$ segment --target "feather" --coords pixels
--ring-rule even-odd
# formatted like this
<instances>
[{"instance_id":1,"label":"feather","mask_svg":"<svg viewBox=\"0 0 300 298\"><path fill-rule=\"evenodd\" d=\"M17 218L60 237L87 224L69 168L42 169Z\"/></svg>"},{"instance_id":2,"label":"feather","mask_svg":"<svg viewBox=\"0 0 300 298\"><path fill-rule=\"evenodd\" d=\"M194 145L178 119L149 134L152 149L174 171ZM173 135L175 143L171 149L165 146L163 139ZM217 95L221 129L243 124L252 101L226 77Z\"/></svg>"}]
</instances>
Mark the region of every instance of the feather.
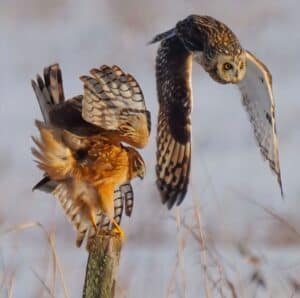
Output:
<instances>
[{"instance_id":1,"label":"feather","mask_svg":"<svg viewBox=\"0 0 300 298\"><path fill-rule=\"evenodd\" d=\"M82 104L82 116L84 120L105 130L113 131L119 141L123 141L133 146L140 148L144 147L148 142L150 131L150 112L146 108L143 94L137 82L130 74L125 74L118 66L109 67L104 65L98 69L91 69L91 76L81 76L80 78L84 84L84 96Z\"/></svg>"},{"instance_id":2,"label":"feather","mask_svg":"<svg viewBox=\"0 0 300 298\"><path fill-rule=\"evenodd\" d=\"M63 85L61 71L58 64L54 64L44 68L44 81L38 74L37 81L32 80L31 82L39 104L43 117L43 118L46 123L50 123L49 114L53 105L57 104L64 101Z\"/></svg>"},{"instance_id":3,"label":"feather","mask_svg":"<svg viewBox=\"0 0 300 298\"><path fill-rule=\"evenodd\" d=\"M250 120L253 126L255 136L261 152L263 156L268 162L271 169L276 175L280 188L282 197L284 196L283 191L280 168L279 159L278 139L276 130L275 107L275 103L273 98L272 83L272 78L270 73L266 66L251 53L247 51L247 70L245 78L238 84L240 90L242 94L242 102L248 112Z\"/></svg>"},{"instance_id":4,"label":"feather","mask_svg":"<svg viewBox=\"0 0 300 298\"><path fill-rule=\"evenodd\" d=\"M49 177L54 180L59 180L67 178L72 172L75 166L76 161L70 148L64 145L62 141L59 139L59 135L52 129L42 122L36 121L36 125L40 132L40 140L33 138L37 148L32 148L32 154L36 157L39 168L46 172Z\"/></svg>"},{"instance_id":5,"label":"feather","mask_svg":"<svg viewBox=\"0 0 300 298\"><path fill-rule=\"evenodd\" d=\"M159 111L157 133L157 163L156 167L157 185L160 191L162 200L170 208L175 204L179 205L185 197L189 181L191 157L191 115L192 103L191 86L190 82L191 78L191 62L192 56L184 47L177 37L173 37L162 42L158 52L156 63L156 69L157 89L159 105Z\"/></svg>"},{"instance_id":6,"label":"feather","mask_svg":"<svg viewBox=\"0 0 300 298\"><path fill-rule=\"evenodd\" d=\"M149 42L148 43L148 44L152 44L163 40L166 39L173 37L176 35L176 32L174 28L170 29L162 33L158 34Z\"/></svg>"},{"instance_id":7,"label":"feather","mask_svg":"<svg viewBox=\"0 0 300 298\"><path fill-rule=\"evenodd\" d=\"M134 201L134 195L132 187L130 183L127 183L120 186L120 189L125 206L125 214L130 217L132 213Z\"/></svg>"}]
</instances>

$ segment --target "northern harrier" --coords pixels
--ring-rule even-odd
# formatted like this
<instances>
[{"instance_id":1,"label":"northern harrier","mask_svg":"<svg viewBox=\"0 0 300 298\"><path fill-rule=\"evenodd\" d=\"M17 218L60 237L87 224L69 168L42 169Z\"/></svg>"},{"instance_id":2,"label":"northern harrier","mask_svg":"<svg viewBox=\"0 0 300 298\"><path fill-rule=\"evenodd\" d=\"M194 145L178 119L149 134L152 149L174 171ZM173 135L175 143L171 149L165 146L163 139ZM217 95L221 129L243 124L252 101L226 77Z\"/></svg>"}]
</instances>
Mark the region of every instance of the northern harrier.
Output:
<instances>
[{"instance_id":1,"label":"northern harrier","mask_svg":"<svg viewBox=\"0 0 300 298\"><path fill-rule=\"evenodd\" d=\"M123 145L123 142L138 148L144 147L147 143L150 131L150 113L146 109L143 94L136 80L130 75L125 73L117 66L109 67L104 65L98 69L91 69L91 76L84 76L80 78L84 84L84 94L65 101L63 91L61 72L58 65L54 64L44 69L44 81L38 75L37 82L32 81L32 85L37 97L45 122L35 122L40 132L40 139L33 138L36 145L32 150L40 169L44 171L46 175L35 187L52 193L59 201L69 219L77 231L77 246L81 244L88 231L89 237L94 235L97 230L108 224L105 215L116 229L122 233L119 223L121 218L124 200L126 214L130 215L132 210L133 194L129 181L135 177L143 178L145 170L144 161L135 148Z\"/></svg>"}]
</instances>

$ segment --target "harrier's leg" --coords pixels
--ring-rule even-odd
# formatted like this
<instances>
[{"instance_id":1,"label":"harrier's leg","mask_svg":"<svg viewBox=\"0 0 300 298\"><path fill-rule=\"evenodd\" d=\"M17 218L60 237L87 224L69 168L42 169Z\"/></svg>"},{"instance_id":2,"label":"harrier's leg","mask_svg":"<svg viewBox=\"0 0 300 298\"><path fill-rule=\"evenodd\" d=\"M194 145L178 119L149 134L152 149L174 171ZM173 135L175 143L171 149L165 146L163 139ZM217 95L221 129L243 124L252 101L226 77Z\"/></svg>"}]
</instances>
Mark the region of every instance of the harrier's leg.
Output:
<instances>
[{"instance_id":1,"label":"harrier's leg","mask_svg":"<svg viewBox=\"0 0 300 298\"><path fill-rule=\"evenodd\" d=\"M114 226L113 231L114 232L119 235L120 239L124 239L124 232L122 228L120 226L114 219L114 193L115 185L113 184L103 184L99 187L98 191L100 199L100 204L101 208L106 214L109 218L113 226Z\"/></svg>"}]
</instances>

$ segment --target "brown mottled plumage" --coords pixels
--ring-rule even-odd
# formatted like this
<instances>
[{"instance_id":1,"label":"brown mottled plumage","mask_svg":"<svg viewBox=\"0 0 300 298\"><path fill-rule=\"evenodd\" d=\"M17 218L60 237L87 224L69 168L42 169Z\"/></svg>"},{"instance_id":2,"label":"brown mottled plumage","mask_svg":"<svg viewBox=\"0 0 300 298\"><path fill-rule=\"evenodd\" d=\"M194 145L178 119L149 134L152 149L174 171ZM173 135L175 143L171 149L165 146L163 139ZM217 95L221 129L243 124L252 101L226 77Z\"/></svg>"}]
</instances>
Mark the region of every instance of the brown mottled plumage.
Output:
<instances>
[{"instance_id":1,"label":"brown mottled plumage","mask_svg":"<svg viewBox=\"0 0 300 298\"><path fill-rule=\"evenodd\" d=\"M162 196L162 201L170 208L175 204L180 204L185 196L189 181L191 158L191 120L192 98L191 79L192 59L199 63L211 77L215 81L224 84L233 83L239 86L243 96L243 101L249 114L261 152L268 161L272 171L276 174L282 193L282 188L278 152L278 144L275 123L275 109L272 92L272 84L270 72L260 61L242 47L237 37L226 25L209 16L202 16L192 15L176 24L175 28L169 30L156 36L150 43L161 42L156 59L156 77L159 108L157 139L157 163L156 168L157 184Z\"/></svg>"},{"instance_id":2,"label":"brown mottled plumage","mask_svg":"<svg viewBox=\"0 0 300 298\"><path fill-rule=\"evenodd\" d=\"M137 176L143 177L145 168L143 159L134 148L122 146L121 141L141 148L146 144L150 130L150 113L146 110L143 97L140 88L132 76L124 74L122 70L116 66L111 67L103 66L97 71L97 75L103 71L103 78L94 79L87 76L83 77L85 94L65 101L62 92L54 92L63 90L60 70L57 64L44 69L44 82L39 76L36 83L32 82L36 94L46 123L36 122L40 132L40 139L33 138L38 148L32 149L39 166L47 175L34 187L52 193L59 201L69 219L77 231L77 245L81 244L86 234L90 237L95 234L96 229L107 229L112 221L118 229L124 206L126 215L131 216L133 204L133 192L129 181ZM111 95L111 87L122 89L122 93ZM121 129L124 121L127 129ZM124 115L131 113L127 120ZM115 126L108 128L108 124ZM95 74L95 69L90 72ZM134 103L138 100L138 106Z\"/></svg>"}]
</instances>

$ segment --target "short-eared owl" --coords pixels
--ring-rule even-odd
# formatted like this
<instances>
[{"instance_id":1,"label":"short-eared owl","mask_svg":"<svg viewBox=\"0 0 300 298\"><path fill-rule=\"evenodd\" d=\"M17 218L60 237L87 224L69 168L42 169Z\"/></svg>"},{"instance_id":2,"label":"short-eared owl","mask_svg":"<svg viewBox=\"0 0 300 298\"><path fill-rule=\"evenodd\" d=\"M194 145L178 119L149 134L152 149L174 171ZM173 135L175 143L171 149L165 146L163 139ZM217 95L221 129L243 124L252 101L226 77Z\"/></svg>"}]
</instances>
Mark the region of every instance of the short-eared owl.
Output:
<instances>
[{"instance_id":1,"label":"short-eared owl","mask_svg":"<svg viewBox=\"0 0 300 298\"><path fill-rule=\"evenodd\" d=\"M161 42L156 59L156 75L159 110L157 133L157 163L156 168L157 184L162 196L162 201L170 208L175 204L180 204L185 197L189 180L191 161L191 120L192 98L191 79L192 59L200 63L208 74L216 81L223 84L231 83L237 84L242 94L242 102L245 106L254 129L254 133L263 156L269 163L271 170L275 173L283 196L279 162L278 147L275 118L275 107L272 90L272 77L266 66L251 53L243 48L234 33L224 24L208 16L191 15L182 21L178 22L174 28L156 36L150 43Z\"/></svg>"},{"instance_id":2,"label":"short-eared owl","mask_svg":"<svg viewBox=\"0 0 300 298\"><path fill-rule=\"evenodd\" d=\"M66 215L73 225L77 232L77 246L81 244L86 234L91 238L97 230L106 227L111 224L121 233L120 223L124 203L126 215L131 215L133 203L133 194L130 182L135 177L144 178L145 165L141 155L132 147L124 146L121 142L140 148L144 147L148 141L150 130L150 114L146 109L143 94L136 80L130 75L125 73L117 66L110 67L106 66L91 70L91 76L84 76L80 78L84 84L84 94L65 101L63 91L61 72L58 65L54 64L44 69L44 80L39 76L32 82L45 122L36 122L41 138L33 138L36 145L32 150L40 169L45 172L45 177L34 187L52 193L59 201Z\"/></svg>"}]
</instances>

